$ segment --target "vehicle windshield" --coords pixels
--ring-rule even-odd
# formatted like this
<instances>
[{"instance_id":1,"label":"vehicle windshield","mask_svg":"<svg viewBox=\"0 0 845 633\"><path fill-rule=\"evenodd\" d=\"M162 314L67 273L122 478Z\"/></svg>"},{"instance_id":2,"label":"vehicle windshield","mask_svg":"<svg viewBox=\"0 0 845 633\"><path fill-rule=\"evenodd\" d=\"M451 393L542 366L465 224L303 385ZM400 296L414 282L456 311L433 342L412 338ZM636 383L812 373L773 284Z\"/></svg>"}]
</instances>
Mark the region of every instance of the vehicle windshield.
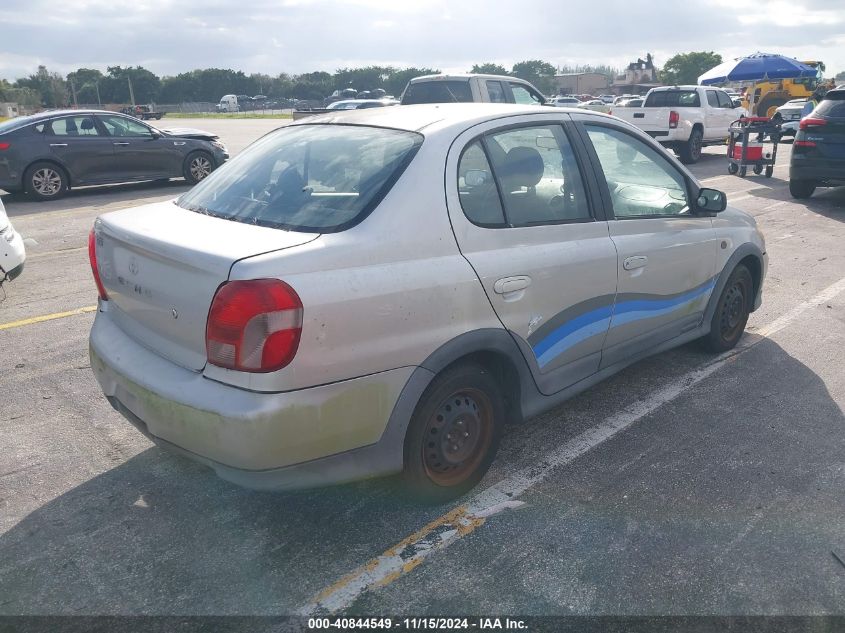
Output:
<instances>
[{"instance_id":1,"label":"vehicle windshield","mask_svg":"<svg viewBox=\"0 0 845 633\"><path fill-rule=\"evenodd\" d=\"M304 232L336 232L354 225L376 206L412 159L424 139L419 133L365 126L312 124L285 127L261 139L177 200L177 204L186 209L240 222Z\"/></svg>"},{"instance_id":2,"label":"vehicle windshield","mask_svg":"<svg viewBox=\"0 0 845 633\"><path fill-rule=\"evenodd\" d=\"M473 98L468 80L455 80L447 81L435 80L435 81L410 82L402 98L402 105L413 104L464 102L472 102Z\"/></svg>"},{"instance_id":3,"label":"vehicle windshield","mask_svg":"<svg viewBox=\"0 0 845 633\"><path fill-rule=\"evenodd\" d=\"M697 91L687 90L663 90L661 91L653 92L647 96L645 103L645 107L701 107L699 95Z\"/></svg>"}]
</instances>

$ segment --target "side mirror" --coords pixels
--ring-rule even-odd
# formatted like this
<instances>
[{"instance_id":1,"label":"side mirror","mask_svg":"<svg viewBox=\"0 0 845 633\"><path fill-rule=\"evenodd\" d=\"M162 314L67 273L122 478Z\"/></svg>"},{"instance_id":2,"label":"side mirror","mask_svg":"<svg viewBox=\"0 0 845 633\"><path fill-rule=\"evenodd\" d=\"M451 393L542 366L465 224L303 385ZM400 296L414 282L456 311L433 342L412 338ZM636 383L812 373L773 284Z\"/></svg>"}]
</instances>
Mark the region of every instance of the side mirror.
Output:
<instances>
[{"instance_id":1,"label":"side mirror","mask_svg":"<svg viewBox=\"0 0 845 633\"><path fill-rule=\"evenodd\" d=\"M153 128L149 128L153 138L156 139L162 138L163 134L158 130Z\"/></svg>"},{"instance_id":2,"label":"side mirror","mask_svg":"<svg viewBox=\"0 0 845 633\"><path fill-rule=\"evenodd\" d=\"M464 176L464 181L467 186L474 187L485 185L488 180L488 172L484 170L468 170Z\"/></svg>"},{"instance_id":3,"label":"side mirror","mask_svg":"<svg viewBox=\"0 0 845 633\"><path fill-rule=\"evenodd\" d=\"M696 205L699 210L714 213L718 213L725 210L727 203L726 194L716 189L702 188L699 191L696 201Z\"/></svg>"}]
</instances>

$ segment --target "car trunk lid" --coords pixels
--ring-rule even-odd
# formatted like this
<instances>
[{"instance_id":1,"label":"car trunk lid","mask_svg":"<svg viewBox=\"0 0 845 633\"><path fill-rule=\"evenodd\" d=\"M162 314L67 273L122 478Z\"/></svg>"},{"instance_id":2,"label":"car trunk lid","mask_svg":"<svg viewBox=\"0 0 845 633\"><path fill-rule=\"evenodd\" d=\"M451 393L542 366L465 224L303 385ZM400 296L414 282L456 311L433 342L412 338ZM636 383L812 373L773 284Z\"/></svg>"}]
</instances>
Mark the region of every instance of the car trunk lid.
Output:
<instances>
[{"instance_id":1,"label":"car trunk lid","mask_svg":"<svg viewBox=\"0 0 845 633\"><path fill-rule=\"evenodd\" d=\"M320 234L287 231L241 223L188 211L169 201L110 213L98 219L95 225L97 261L102 281L108 295L108 308L117 325L131 337L160 355L186 368L198 371L206 364L205 335L206 321L210 305L217 288L228 279L231 267L236 261L252 256L297 246L315 240Z\"/></svg>"}]
</instances>

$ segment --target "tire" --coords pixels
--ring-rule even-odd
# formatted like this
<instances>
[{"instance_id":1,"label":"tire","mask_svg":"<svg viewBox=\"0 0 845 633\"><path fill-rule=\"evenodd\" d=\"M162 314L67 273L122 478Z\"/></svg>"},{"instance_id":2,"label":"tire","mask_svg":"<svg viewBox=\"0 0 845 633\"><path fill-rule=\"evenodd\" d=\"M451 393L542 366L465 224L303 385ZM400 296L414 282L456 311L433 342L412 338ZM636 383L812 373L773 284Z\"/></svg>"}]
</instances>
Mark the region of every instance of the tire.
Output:
<instances>
[{"instance_id":1,"label":"tire","mask_svg":"<svg viewBox=\"0 0 845 633\"><path fill-rule=\"evenodd\" d=\"M735 163L729 163L728 168L728 170L729 174L734 175L738 172L739 168L739 166Z\"/></svg>"},{"instance_id":2,"label":"tire","mask_svg":"<svg viewBox=\"0 0 845 633\"><path fill-rule=\"evenodd\" d=\"M790 179L789 186L790 193L794 199L805 199L811 197L817 186L814 181L806 180L796 180Z\"/></svg>"},{"instance_id":3,"label":"tire","mask_svg":"<svg viewBox=\"0 0 845 633\"><path fill-rule=\"evenodd\" d=\"M407 487L417 499L430 503L442 503L461 496L475 486L487 471L495 456L501 438L505 415L505 406L500 387L488 370L476 364L461 364L446 370L432 381L418 403L410 422L405 440L403 477Z\"/></svg>"},{"instance_id":4,"label":"tire","mask_svg":"<svg viewBox=\"0 0 845 633\"><path fill-rule=\"evenodd\" d=\"M772 165L768 165L765 169L765 177L767 178L771 178L773 174L773 167Z\"/></svg>"},{"instance_id":5,"label":"tire","mask_svg":"<svg viewBox=\"0 0 845 633\"><path fill-rule=\"evenodd\" d=\"M59 199L67 193L69 186L68 177L64 169L53 163L45 162L38 162L28 167L24 175L24 188L33 199L42 201Z\"/></svg>"},{"instance_id":6,"label":"tire","mask_svg":"<svg viewBox=\"0 0 845 633\"><path fill-rule=\"evenodd\" d=\"M732 349L739 341L744 331L750 312L751 304L753 300L753 281L749 270L743 265L738 265L731 274L718 300L716 309L711 320L710 333L701 339L706 350L716 353L720 353Z\"/></svg>"},{"instance_id":7,"label":"tire","mask_svg":"<svg viewBox=\"0 0 845 633\"><path fill-rule=\"evenodd\" d=\"M703 135L700 128L694 128L691 133L690 137L686 143L679 146L679 150L681 162L685 164L694 164L700 159L702 150L702 143Z\"/></svg>"},{"instance_id":8,"label":"tire","mask_svg":"<svg viewBox=\"0 0 845 633\"><path fill-rule=\"evenodd\" d=\"M759 175L763 172L763 166L758 164L753 166L753 170L754 174Z\"/></svg>"},{"instance_id":9,"label":"tire","mask_svg":"<svg viewBox=\"0 0 845 633\"><path fill-rule=\"evenodd\" d=\"M188 184L192 185L196 184L205 178L215 169L213 157L209 153L202 151L194 151L187 156L183 165L183 175Z\"/></svg>"},{"instance_id":10,"label":"tire","mask_svg":"<svg viewBox=\"0 0 845 633\"><path fill-rule=\"evenodd\" d=\"M738 173L739 177L744 178L746 177L747 173L747 166L743 166L739 168Z\"/></svg>"}]
</instances>

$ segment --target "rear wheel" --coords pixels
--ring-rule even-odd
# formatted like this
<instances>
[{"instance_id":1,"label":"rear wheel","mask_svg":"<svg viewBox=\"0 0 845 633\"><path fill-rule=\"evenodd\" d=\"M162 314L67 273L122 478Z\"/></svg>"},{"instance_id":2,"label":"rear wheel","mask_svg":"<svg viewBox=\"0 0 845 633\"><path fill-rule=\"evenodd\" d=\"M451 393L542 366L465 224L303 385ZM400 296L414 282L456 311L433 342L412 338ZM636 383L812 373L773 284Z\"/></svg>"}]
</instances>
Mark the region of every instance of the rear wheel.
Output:
<instances>
[{"instance_id":1,"label":"rear wheel","mask_svg":"<svg viewBox=\"0 0 845 633\"><path fill-rule=\"evenodd\" d=\"M195 151L188 155L184 162L183 171L184 178L191 185L195 184L206 178L214 169L214 162L212 156L206 152L200 151Z\"/></svg>"},{"instance_id":2,"label":"rear wheel","mask_svg":"<svg viewBox=\"0 0 845 633\"><path fill-rule=\"evenodd\" d=\"M503 428L505 407L500 388L493 376L484 368L475 364L462 364L447 370L434 379L421 398L412 417L405 440L403 475L407 485L415 495L425 501L440 503L461 496L480 481L495 457Z\"/></svg>"},{"instance_id":3,"label":"rear wheel","mask_svg":"<svg viewBox=\"0 0 845 633\"><path fill-rule=\"evenodd\" d=\"M735 163L731 162L728 166L728 172L733 175L737 173L739 169L738 165Z\"/></svg>"},{"instance_id":4,"label":"rear wheel","mask_svg":"<svg viewBox=\"0 0 845 633\"><path fill-rule=\"evenodd\" d=\"M790 194L797 199L805 199L811 197L816 188L816 184L814 181L806 180L796 180L790 179L789 186Z\"/></svg>"},{"instance_id":5,"label":"rear wheel","mask_svg":"<svg viewBox=\"0 0 845 633\"><path fill-rule=\"evenodd\" d=\"M753 166L753 170L754 174L759 175L763 172L763 166L759 164L757 164Z\"/></svg>"},{"instance_id":6,"label":"rear wheel","mask_svg":"<svg viewBox=\"0 0 845 633\"><path fill-rule=\"evenodd\" d=\"M68 179L63 169L52 163L40 162L32 165L25 171L24 180L26 191L33 198L39 200L49 200L61 198L68 191Z\"/></svg>"},{"instance_id":7,"label":"rear wheel","mask_svg":"<svg viewBox=\"0 0 845 633\"><path fill-rule=\"evenodd\" d=\"M712 352L719 353L733 348L742 336L749 316L753 294L753 281L749 270L743 265L739 265L733 271L719 298L715 311L711 320L710 333L702 339L705 348Z\"/></svg>"},{"instance_id":8,"label":"rear wheel","mask_svg":"<svg viewBox=\"0 0 845 633\"><path fill-rule=\"evenodd\" d=\"M700 128L694 128L691 133L690 137L687 142L679 147L681 162L688 164L696 163L700 159L702 151L703 135Z\"/></svg>"},{"instance_id":9,"label":"rear wheel","mask_svg":"<svg viewBox=\"0 0 845 633\"><path fill-rule=\"evenodd\" d=\"M745 166L741 166L743 167L739 167L738 172L739 177L744 178L746 177L747 173L747 167Z\"/></svg>"}]
</instances>

